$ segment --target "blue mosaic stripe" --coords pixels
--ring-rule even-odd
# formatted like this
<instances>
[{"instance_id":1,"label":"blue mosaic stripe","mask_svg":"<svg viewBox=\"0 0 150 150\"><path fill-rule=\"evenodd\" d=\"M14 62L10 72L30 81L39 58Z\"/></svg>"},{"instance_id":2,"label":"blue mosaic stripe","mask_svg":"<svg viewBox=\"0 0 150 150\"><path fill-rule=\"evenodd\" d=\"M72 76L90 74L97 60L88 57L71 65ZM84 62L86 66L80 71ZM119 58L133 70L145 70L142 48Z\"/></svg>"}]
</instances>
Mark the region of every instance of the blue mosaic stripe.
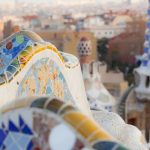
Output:
<instances>
[{"instance_id":1,"label":"blue mosaic stripe","mask_svg":"<svg viewBox=\"0 0 150 150\"><path fill-rule=\"evenodd\" d=\"M143 51L144 49L144 54L146 54L147 58L148 59L143 59L142 62L141 66L142 64L142 66L147 67L150 61L150 19L148 19L147 24L147 30L149 31L146 31L145 36L145 42L149 41L148 42L148 45L145 45L144 43L144 48ZM149 1L149 7L147 11L148 18L150 18L150 0Z\"/></svg>"},{"instance_id":2,"label":"blue mosaic stripe","mask_svg":"<svg viewBox=\"0 0 150 150\"><path fill-rule=\"evenodd\" d=\"M147 60L143 60L142 62L142 66L148 67L146 66L148 66L148 62L150 61Z\"/></svg>"},{"instance_id":3,"label":"blue mosaic stripe","mask_svg":"<svg viewBox=\"0 0 150 150\"><path fill-rule=\"evenodd\" d=\"M29 37L22 35L18 35L12 38L12 39L7 42L9 43L7 43L1 47L0 48L0 74L3 74L7 69L11 63L19 54L21 52L28 46L30 46L34 43L33 42Z\"/></svg>"},{"instance_id":4,"label":"blue mosaic stripe","mask_svg":"<svg viewBox=\"0 0 150 150\"><path fill-rule=\"evenodd\" d=\"M144 53L148 53L149 51L149 47L144 47Z\"/></svg>"},{"instance_id":5,"label":"blue mosaic stripe","mask_svg":"<svg viewBox=\"0 0 150 150\"><path fill-rule=\"evenodd\" d=\"M33 132L31 128L29 127L21 116L20 115L18 119L19 125L20 126L16 126L15 123L11 120L8 121L8 129L4 124L4 123L1 124L0 133L0 149L9 149L7 150L11 149L9 148L17 150L18 148L18 147L17 143L13 143L13 139L17 139L15 140L21 145L19 146L26 148L27 146L27 149L31 150L32 146L33 145L31 140L34 133Z\"/></svg>"}]
</instances>

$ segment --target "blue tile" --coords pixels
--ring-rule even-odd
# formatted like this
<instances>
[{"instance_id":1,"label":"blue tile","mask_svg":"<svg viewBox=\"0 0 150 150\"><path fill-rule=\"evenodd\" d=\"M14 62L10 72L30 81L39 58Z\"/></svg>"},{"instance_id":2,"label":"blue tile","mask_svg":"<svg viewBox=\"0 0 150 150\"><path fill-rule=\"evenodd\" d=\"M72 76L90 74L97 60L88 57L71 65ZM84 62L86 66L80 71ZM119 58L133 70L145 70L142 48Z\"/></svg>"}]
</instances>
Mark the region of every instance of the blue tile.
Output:
<instances>
[{"instance_id":1,"label":"blue tile","mask_svg":"<svg viewBox=\"0 0 150 150\"><path fill-rule=\"evenodd\" d=\"M21 129L24 124L24 121L20 115L19 118L19 124Z\"/></svg>"},{"instance_id":2,"label":"blue tile","mask_svg":"<svg viewBox=\"0 0 150 150\"><path fill-rule=\"evenodd\" d=\"M18 144L17 146L14 142L13 144L8 146L6 145L7 146L6 149L9 150L21 150L18 146Z\"/></svg>"},{"instance_id":3,"label":"blue tile","mask_svg":"<svg viewBox=\"0 0 150 150\"><path fill-rule=\"evenodd\" d=\"M24 134L20 135L20 137L17 143L18 143L18 145L26 150L32 139L32 137L27 135L22 135Z\"/></svg>"},{"instance_id":4,"label":"blue tile","mask_svg":"<svg viewBox=\"0 0 150 150\"><path fill-rule=\"evenodd\" d=\"M25 150L32 150L33 148L33 142L31 141L28 145L27 149Z\"/></svg>"},{"instance_id":5,"label":"blue tile","mask_svg":"<svg viewBox=\"0 0 150 150\"><path fill-rule=\"evenodd\" d=\"M0 148L2 146L3 142L4 141L6 137L6 133L1 129L0 130Z\"/></svg>"},{"instance_id":6,"label":"blue tile","mask_svg":"<svg viewBox=\"0 0 150 150\"><path fill-rule=\"evenodd\" d=\"M9 121L9 131L19 132L18 126L17 128L16 126L10 119Z\"/></svg>"},{"instance_id":7,"label":"blue tile","mask_svg":"<svg viewBox=\"0 0 150 150\"><path fill-rule=\"evenodd\" d=\"M26 134L32 135L33 133L31 129L26 125L25 125L23 129L22 127L22 132Z\"/></svg>"},{"instance_id":8,"label":"blue tile","mask_svg":"<svg viewBox=\"0 0 150 150\"><path fill-rule=\"evenodd\" d=\"M148 47L144 47L144 52L147 53L148 53L149 48Z\"/></svg>"}]
</instances>

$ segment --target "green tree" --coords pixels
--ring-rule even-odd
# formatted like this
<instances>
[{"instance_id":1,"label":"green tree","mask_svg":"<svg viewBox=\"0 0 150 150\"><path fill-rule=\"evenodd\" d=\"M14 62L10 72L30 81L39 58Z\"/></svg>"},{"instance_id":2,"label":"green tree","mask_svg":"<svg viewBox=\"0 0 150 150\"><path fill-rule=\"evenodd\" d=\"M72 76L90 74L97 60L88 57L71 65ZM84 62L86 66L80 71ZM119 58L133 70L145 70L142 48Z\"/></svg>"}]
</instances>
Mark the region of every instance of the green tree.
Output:
<instances>
[{"instance_id":1,"label":"green tree","mask_svg":"<svg viewBox=\"0 0 150 150\"><path fill-rule=\"evenodd\" d=\"M107 61L108 51L108 45L109 39L107 38L101 38L103 39L98 39L97 42L97 47L98 55L98 59L101 61Z\"/></svg>"},{"instance_id":2,"label":"green tree","mask_svg":"<svg viewBox=\"0 0 150 150\"><path fill-rule=\"evenodd\" d=\"M113 50L112 55L112 60L111 69L113 69L113 70L117 68L115 67L119 67L119 63L118 59L119 55L119 51L117 50Z\"/></svg>"}]
</instances>

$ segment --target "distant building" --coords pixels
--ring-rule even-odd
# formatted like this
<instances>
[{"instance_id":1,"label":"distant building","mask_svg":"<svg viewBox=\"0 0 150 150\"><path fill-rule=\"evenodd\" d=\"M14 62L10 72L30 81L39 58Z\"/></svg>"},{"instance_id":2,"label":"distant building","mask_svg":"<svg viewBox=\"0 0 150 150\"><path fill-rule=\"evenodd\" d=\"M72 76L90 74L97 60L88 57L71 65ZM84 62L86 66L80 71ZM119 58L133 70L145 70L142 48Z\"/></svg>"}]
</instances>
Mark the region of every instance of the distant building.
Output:
<instances>
[{"instance_id":1,"label":"distant building","mask_svg":"<svg viewBox=\"0 0 150 150\"><path fill-rule=\"evenodd\" d=\"M84 19L84 27L85 29L90 31L94 34L97 39L106 38L112 38L116 36L117 36L125 31L125 28L127 24L128 23L132 21L132 18L126 15L120 15L116 17L115 18L111 23L107 23L107 21L103 18L99 16L94 16L88 17Z\"/></svg>"},{"instance_id":2,"label":"distant building","mask_svg":"<svg viewBox=\"0 0 150 150\"><path fill-rule=\"evenodd\" d=\"M105 25L105 21L102 17L98 16L87 16L84 20L84 28L90 28L104 26Z\"/></svg>"},{"instance_id":3,"label":"distant building","mask_svg":"<svg viewBox=\"0 0 150 150\"><path fill-rule=\"evenodd\" d=\"M124 75L121 71L118 70L114 71L107 71L107 65L103 63L104 64L101 64L99 68L100 70L101 76L101 80L104 85L106 88L117 101L118 104L121 97L122 97L124 93L128 88L128 83L126 80L125 82Z\"/></svg>"},{"instance_id":4,"label":"distant building","mask_svg":"<svg viewBox=\"0 0 150 150\"><path fill-rule=\"evenodd\" d=\"M9 36L13 33L15 33L19 31L20 31L20 27L19 26L14 24L10 19L9 21L8 21L4 23L3 34L3 38L7 38Z\"/></svg>"},{"instance_id":5,"label":"distant building","mask_svg":"<svg viewBox=\"0 0 150 150\"><path fill-rule=\"evenodd\" d=\"M119 109L122 115L122 116L126 121L128 123L138 127L146 136L147 140L149 140L150 142L150 135L149 137L150 131L150 70L150 48L149 44L150 40L150 21L148 18L147 29L145 35L144 53L141 59L141 65L137 68L134 70L135 80L135 84L125 93L120 102ZM150 8L148 11L148 16L150 16Z\"/></svg>"},{"instance_id":6,"label":"distant building","mask_svg":"<svg viewBox=\"0 0 150 150\"><path fill-rule=\"evenodd\" d=\"M117 111L117 106L119 102L119 99L127 89L128 87L128 83L124 80L123 73L119 72L107 72L107 65L101 62L97 61L91 57L92 51L92 44L90 40L86 37L82 37L80 40L80 41L77 48L82 69L85 86L87 97L89 101L92 110L93 109L97 110L100 109L105 109L109 111Z\"/></svg>"},{"instance_id":7,"label":"distant building","mask_svg":"<svg viewBox=\"0 0 150 150\"><path fill-rule=\"evenodd\" d=\"M142 53L143 45L142 43L144 42L144 35L143 38L142 38L139 33L133 33L125 32L127 33L123 33L109 40L108 45L109 45L108 48L109 48L108 55L109 62L117 61L123 64L135 64L135 55L138 55Z\"/></svg>"},{"instance_id":8,"label":"distant building","mask_svg":"<svg viewBox=\"0 0 150 150\"><path fill-rule=\"evenodd\" d=\"M96 60L97 58L97 41L93 34L89 32L85 31L78 32L70 30L61 30L57 31L45 30L37 30L36 32L44 39L47 41L52 42L60 51L64 51L65 52L70 53L78 57L77 47L79 40L83 37L88 37L86 38L90 39L92 46L92 56L91 56L93 60Z\"/></svg>"},{"instance_id":9,"label":"distant building","mask_svg":"<svg viewBox=\"0 0 150 150\"><path fill-rule=\"evenodd\" d=\"M85 87L87 96L91 109L96 110L106 109L107 110L111 112L112 111L116 112L116 103L115 99L111 96L107 90L106 90L101 81L101 76L99 68L99 62L97 62L91 58L92 50L92 45L90 40L86 37L82 37L79 42L77 48L78 53L81 65Z\"/></svg>"},{"instance_id":10,"label":"distant building","mask_svg":"<svg viewBox=\"0 0 150 150\"><path fill-rule=\"evenodd\" d=\"M105 38L109 38L109 39L114 37L118 35L123 32L124 32L124 28L110 25L105 25L97 27L96 26L92 28L88 28L88 30L90 30L93 34L94 32L95 37L98 39Z\"/></svg>"},{"instance_id":11,"label":"distant building","mask_svg":"<svg viewBox=\"0 0 150 150\"><path fill-rule=\"evenodd\" d=\"M3 38L5 38L9 36L13 33L13 24L11 20L8 21L4 23L3 34Z\"/></svg>"},{"instance_id":12,"label":"distant building","mask_svg":"<svg viewBox=\"0 0 150 150\"><path fill-rule=\"evenodd\" d=\"M2 40L3 36L3 31L4 25L2 21L0 21L0 40Z\"/></svg>"},{"instance_id":13,"label":"distant building","mask_svg":"<svg viewBox=\"0 0 150 150\"><path fill-rule=\"evenodd\" d=\"M133 20L130 16L126 15L120 15L116 16L112 23L113 27L114 26L125 28L126 27L128 23L133 22Z\"/></svg>"},{"instance_id":14,"label":"distant building","mask_svg":"<svg viewBox=\"0 0 150 150\"><path fill-rule=\"evenodd\" d=\"M39 16L35 15L25 15L27 16L22 16L23 22L25 22L25 24L29 26L28 27L28 28L32 29L41 28L42 27L41 22L39 18ZM24 27L26 27L27 27L27 26L25 26L24 26L22 22L23 28Z\"/></svg>"}]
</instances>

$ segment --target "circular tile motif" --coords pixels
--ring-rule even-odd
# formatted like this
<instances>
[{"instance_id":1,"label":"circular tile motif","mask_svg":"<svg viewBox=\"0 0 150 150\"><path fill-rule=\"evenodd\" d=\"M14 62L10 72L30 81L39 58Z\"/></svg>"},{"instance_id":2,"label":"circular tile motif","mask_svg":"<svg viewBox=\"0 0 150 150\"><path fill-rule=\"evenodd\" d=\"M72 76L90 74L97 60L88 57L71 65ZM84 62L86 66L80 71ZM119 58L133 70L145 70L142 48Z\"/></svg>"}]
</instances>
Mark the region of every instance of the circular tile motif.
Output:
<instances>
[{"instance_id":1,"label":"circular tile motif","mask_svg":"<svg viewBox=\"0 0 150 150\"><path fill-rule=\"evenodd\" d=\"M88 148L87 144L86 143L83 138L65 122L57 115L54 114L47 111L44 111L40 109L30 108L26 108L28 109L20 109L10 112L7 113L3 115L0 121L0 149L10 149L19 150L23 149L32 150L52 150L50 149L57 150L68 150L79 149Z\"/></svg>"},{"instance_id":2,"label":"circular tile motif","mask_svg":"<svg viewBox=\"0 0 150 150\"><path fill-rule=\"evenodd\" d=\"M13 46L13 43L12 42L8 42L6 45L7 50L11 50Z\"/></svg>"},{"instance_id":3,"label":"circular tile motif","mask_svg":"<svg viewBox=\"0 0 150 150\"><path fill-rule=\"evenodd\" d=\"M54 98L55 99L52 99L44 97L45 98L34 99L36 100L32 102L31 107L40 108L45 109L56 114L60 114L66 122L70 124L79 134L91 143L94 141L107 139L108 140L113 140L111 136L107 133L97 126L98 125L86 116L81 113L76 109L72 106L68 104L64 103L64 102ZM70 131L69 133L66 135L69 135ZM61 133L61 131L58 132ZM69 146L68 144L67 146ZM63 133L63 130L62 131ZM70 138L71 140L71 137Z\"/></svg>"},{"instance_id":4,"label":"circular tile motif","mask_svg":"<svg viewBox=\"0 0 150 150\"><path fill-rule=\"evenodd\" d=\"M21 35L17 35L16 38L16 40L18 44L22 44L24 41L24 37Z\"/></svg>"},{"instance_id":5,"label":"circular tile motif","mask_svg":"<svg viewBox=\"0 0 150 150\"><path fill-rule=\"evenodd\" d=\"M63 124L61 124L53 128L53 130L52 130L50 135L49 136L49 144L50 144L52 149L55 150L71 150L74 146L76 142L76 136L72 130L70 128ZM67 143L66 142L66 141L70 141ZM66 144L64 144L65 142Z\"/></svg>"}]
</instances>

